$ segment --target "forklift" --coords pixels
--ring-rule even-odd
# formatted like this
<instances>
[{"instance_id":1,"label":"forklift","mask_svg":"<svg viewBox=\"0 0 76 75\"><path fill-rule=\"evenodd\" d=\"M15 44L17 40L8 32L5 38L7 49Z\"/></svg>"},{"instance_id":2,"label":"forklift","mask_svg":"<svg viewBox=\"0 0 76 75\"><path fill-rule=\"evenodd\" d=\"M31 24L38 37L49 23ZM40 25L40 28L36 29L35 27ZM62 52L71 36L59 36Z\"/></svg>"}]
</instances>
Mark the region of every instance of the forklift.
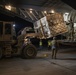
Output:
<instances>
[{"instance_id":1,"label":"forklift","mask_svg":"<svg viewBox=\"0 0 76 75\"><path fill-rule=\"evenodd\" d=\"M28 41L29 37L28 39L26 35L25 38L23 34L21 34L17 37L16 38L15 32L15 28L13 26L13 22L10 22L0 21L0 59L3 57L10 57L15 55L19 55L23 58L35 58L37 54L37 49L36 48L32 43L28 42Z\"/></svg>"}]
</instances>

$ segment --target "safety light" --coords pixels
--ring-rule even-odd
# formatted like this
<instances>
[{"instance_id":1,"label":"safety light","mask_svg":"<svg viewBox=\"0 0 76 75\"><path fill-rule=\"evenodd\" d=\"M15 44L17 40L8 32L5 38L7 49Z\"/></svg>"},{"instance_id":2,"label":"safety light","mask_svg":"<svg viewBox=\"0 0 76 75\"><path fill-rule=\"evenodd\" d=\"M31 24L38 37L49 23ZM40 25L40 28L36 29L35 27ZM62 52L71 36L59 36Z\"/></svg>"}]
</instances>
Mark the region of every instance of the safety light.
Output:
<instances>
[{"instance_id":1,"label":"safety light","mask_svg":"<svg viewBox=\"0 0 76 75\"><path fill-rule=\"evenodd\" d=\"M31 7L29 10L31 14L33 9Z\"/></svg>"},{"instance_id":2,"label":"safety light","mask_svg":"<svg viewBox=\"0 0 76 75\"><path fill-rule=\"evenodd\" d=\"M15 24L13 24L13 27L15 27Z\"/></svg>"},{"instance_id":3,"label":"safety light","mask_svg":"<svg viewBox=\"0 0 76 75\"><path fill-rule=\"evenodd\" d=\"M10 10L11 10L11 6L10 5L7 5L6 4L5 9Z\"/></svg>"},{"instance_id":4,"label":"safety light","mask_svg":"<svg viewBox=\"0 0 76 75\"><path fill-rule=\"evenodd\" d=\"M25 38L24 41L27 42L29 40Z\"/></svg>"},{"instance_id":5,"label":"safety light","mask_svg":"<svg viewBox=\"0 0 76 75\"><path fill-rule=\"evenodd\" d=\"M30 13L32 13L32 10L30 10Z\"/></svg>"},{"instance_id":6,"label":"safety light","mask_svg":"<svg viewBox=\"0 0 76 75\"><path fill-rule=\"evenodd\" d=\"M55 11L53 10L51 10L51 13L55 13Z\"/></svg>"},{"instance_id":7,"label":"safety light","mask_svg":"<svg viewBox=\"0 0 76 75\"><path fill-rule=\"evenodd\" d=\"M45 14L47 14L47 11L44 11Z\"/></svg>"}]
</instances>

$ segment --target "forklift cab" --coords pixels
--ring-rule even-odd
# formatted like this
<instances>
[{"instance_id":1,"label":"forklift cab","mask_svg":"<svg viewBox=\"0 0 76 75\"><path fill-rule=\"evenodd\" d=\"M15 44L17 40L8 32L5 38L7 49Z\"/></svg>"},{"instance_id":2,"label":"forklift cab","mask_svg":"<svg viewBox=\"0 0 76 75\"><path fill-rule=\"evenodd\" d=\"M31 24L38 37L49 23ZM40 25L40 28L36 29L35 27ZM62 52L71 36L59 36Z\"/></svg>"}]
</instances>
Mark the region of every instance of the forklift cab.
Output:
<instances>
[{"instance_id":1,"label":"forklift cab","mask_svg":"<svg viewBox=\"0 0 76 75\"><path fill-rule=\"evenodd\" d=\"M12 28L13 24L12 22L5 22L1 21L0 24L0 41L11 41L13 37L13 26Z\"/></svg>"}]
</instances>

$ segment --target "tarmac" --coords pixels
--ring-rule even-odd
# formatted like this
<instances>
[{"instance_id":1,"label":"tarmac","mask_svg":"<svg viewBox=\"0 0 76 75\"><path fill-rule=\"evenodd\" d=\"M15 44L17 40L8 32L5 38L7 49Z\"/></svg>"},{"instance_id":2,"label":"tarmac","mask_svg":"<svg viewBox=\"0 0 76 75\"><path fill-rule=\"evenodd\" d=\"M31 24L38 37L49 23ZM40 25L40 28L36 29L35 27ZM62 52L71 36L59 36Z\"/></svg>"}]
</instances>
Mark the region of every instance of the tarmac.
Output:
<instances>
[{"instance_id":1,"label":"tarmac","mask_svg":"<svg viewBox=\"0 0 76 75\"><path fill-rule=\"evenodd\" d=\"M22 59L19 57L8 58L4 58L0 60L0 75L76 75L76 50L71 50L73 49L69 50L71 49L65 50L61 49L63 50L59 50L57 54L57 59L52 59L51 56L51 51L45 50L38 51L38 53L35 59Z\"/></svg>"}]
</instances>

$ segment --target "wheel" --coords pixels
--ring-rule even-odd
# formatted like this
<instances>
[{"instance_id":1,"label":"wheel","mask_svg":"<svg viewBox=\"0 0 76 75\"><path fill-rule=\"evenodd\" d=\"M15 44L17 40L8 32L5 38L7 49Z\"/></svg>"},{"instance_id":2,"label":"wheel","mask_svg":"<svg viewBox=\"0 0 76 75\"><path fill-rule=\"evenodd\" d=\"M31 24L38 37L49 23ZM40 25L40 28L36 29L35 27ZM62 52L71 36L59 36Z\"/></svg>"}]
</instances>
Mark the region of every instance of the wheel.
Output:
<instances>
[{"instance_id":1,"label":"wheel","mask_svg":"<svg viewBox=\"0 0 76 75\"><path fill-rule=\"evenodd\" d=\"M2 57L2 49L0 47L0 60Z\"/></svg>"},{"instance_id":2,"label":"wheel","mask_svg":"<svg viewBox=\"0 0 76 75\"><path fill-rule=\"evenodd\" d=\"M37 54L37 52L36 48L32 45L29 45L25 46L25 47L22 52L22 57L25 58L30 59L31 58L35 58Z\"/></svg>"}]
</instances>

